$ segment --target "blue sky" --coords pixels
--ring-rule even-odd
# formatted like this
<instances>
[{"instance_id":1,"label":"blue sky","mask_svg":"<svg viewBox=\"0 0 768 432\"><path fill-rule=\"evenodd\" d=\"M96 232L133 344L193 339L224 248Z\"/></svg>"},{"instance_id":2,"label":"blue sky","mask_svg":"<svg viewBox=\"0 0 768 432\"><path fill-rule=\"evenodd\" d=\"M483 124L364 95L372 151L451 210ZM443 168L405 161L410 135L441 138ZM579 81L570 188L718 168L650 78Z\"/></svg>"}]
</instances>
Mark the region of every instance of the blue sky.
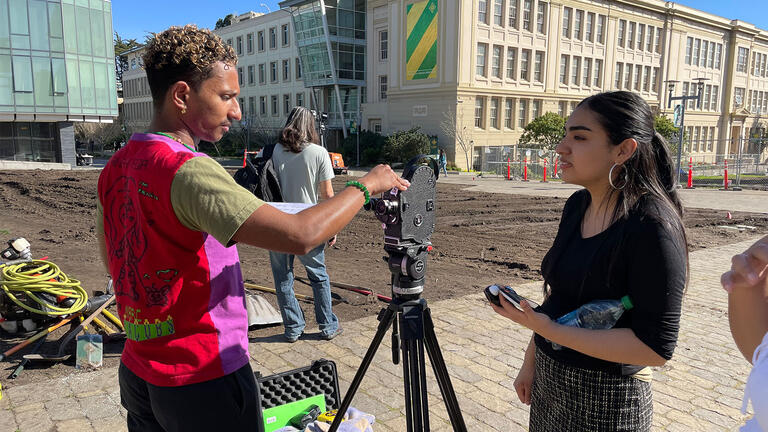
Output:
<instances>
[{"instance_id":1,"label":"blue sky","mask_svg":"<svg viewBox=\"0 0 768 432\"><path fill-rule=\"evenodd\" d=\"M251 10L258 12L274 11L279 9L278 0L231 0L222 2L207 0L189 0L185 1L173 0L112 0L114 29L124 38L135 38L142 42L147 32L159 32L172 25L180 25L192 23L202 27L213 28L217 19L232 13L240 14ZM768 8L765 0L683 0L678 3L728 18L742 20L768 30Z\"/></svg>"}]
</instances>

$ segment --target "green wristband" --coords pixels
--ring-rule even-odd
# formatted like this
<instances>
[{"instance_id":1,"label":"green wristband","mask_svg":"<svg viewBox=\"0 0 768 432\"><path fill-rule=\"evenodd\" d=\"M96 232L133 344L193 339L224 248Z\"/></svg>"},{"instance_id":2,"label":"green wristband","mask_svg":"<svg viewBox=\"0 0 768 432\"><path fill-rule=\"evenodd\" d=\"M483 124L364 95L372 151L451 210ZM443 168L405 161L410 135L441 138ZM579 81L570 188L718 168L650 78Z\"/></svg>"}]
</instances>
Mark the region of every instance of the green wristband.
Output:
<instances>
[{"instance_id":1,"label":"green wristband","mask_svg":"<svg viewBox=\"0 0 768 432\"><path fill-rule=\"evenodd\" d=\"M356 187L361 190L364 194L365 200L364 204L368 204L370 201L370 194L367 188L361 183L357 181L348 181L346 184L347 187L352 186Z\"/></svg>"}]
</instances>

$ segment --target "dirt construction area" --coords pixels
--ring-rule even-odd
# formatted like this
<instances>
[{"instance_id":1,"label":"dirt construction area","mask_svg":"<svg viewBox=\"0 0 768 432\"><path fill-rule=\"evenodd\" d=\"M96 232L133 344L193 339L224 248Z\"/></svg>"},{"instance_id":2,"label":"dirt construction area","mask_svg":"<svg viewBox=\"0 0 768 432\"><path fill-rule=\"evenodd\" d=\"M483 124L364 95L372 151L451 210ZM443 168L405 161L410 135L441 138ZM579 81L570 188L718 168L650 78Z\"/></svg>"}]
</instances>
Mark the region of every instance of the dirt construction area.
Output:
<instances>
[{"instance_id":1,"label":"dirt construction area","mask_svg":"<svg viewBox=\"0 0 768 432\"><path fill-rule=\"evenodd\" d=\"M429 301L448 299L479 291L488 284L501 282L513 284L540 279L540 263L554 238L565 199L517 195L470 192L460 185L438 183L437 225L432 240L434 247L428 262L426 287L423 296ZM70 277L80 280L88 292L103 291L108 279L99 257L94 220L98 170L75 170L71 171L0 171L0 246L12 238L25 237L31 244L33 258L48 257ZM326 251L326 261L332 281L354 285L390 296L390 274L383 259L381 223L369 212L362 212L340 233L336 245ZM756 234L768 232L768 214L732 212L729 220L725 211L688 208L685 219L690 249L695 250L744 240ZM12 381L5 379L29 347L0 363L0 381L4 388L44 380L74 372L74 360L55 364L29 364L20 377ZM384 304L374 298L333 287L335 312L343 323L363 316L376 314ZM254 284L273 287L267 251L240 244L239 250L244 278ZM104 368L118 365L122 342L111 342L104 345ZM317 332L312 303L301 302L307 320L307 330L310 335ZM251 330L251 338L283 334L281 325ZM0 352L7 350L23 339L3 332L0 336ZM61 330L49 337L41 349L43 353L56 353ZM310 287L298 281L295 285L297 293L311 295ZM349 178L340 175L333 183L337 192ZM305 276L304 268L296 260L296 275ZM264 297L276 306L274 294L263 293ZM735 225L745 225L756 228L739 231Z\"/></svg>"}]
</instances>

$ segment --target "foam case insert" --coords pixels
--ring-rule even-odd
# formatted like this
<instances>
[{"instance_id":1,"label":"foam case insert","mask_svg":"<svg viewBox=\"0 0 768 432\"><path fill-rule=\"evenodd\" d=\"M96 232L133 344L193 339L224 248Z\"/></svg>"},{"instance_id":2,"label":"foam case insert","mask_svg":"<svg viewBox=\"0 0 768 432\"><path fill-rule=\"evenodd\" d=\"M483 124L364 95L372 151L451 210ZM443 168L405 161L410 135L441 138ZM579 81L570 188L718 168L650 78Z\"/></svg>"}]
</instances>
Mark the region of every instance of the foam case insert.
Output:
<instances>
[{"instance_id":1,"label":"foam case insert","mask_svg":"<svg viewBox=\"0 0 768 432\"><path fill-rule=\"evenodd\" d=\"M325 394L326 410L338 409L341 404L336 364L332 360L320 359L315 361L309 366L300 368L264 377L258 371L254 373L256 380L257 401L261 412L267 409L320 394ZM263 432L264 428L263 421L258 424L257 432Z\"/></svg>"}]
</instances>

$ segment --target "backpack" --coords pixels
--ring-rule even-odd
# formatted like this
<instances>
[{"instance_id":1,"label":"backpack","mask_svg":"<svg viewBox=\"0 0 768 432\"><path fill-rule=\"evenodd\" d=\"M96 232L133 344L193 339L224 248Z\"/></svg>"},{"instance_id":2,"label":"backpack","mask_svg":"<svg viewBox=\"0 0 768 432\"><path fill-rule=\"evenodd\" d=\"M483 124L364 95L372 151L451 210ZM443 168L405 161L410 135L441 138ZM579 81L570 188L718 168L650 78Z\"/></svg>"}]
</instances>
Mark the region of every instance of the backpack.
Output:
<instances>
[{"instance_id":1,"label":"backpack","mask_svg":"<svg viewBox=\"0 0 768 432\"><path fill-rule=\"evenodd\" d=\"M243 187L251 192L264 201L271 202L282 202L283 200L278 175L274 166L272 159L275 143L264 147L262 152L252 162L250 157L245 158L245 166L237 170L233 177L236 182Z\"/></svg>"}]
</instances>

